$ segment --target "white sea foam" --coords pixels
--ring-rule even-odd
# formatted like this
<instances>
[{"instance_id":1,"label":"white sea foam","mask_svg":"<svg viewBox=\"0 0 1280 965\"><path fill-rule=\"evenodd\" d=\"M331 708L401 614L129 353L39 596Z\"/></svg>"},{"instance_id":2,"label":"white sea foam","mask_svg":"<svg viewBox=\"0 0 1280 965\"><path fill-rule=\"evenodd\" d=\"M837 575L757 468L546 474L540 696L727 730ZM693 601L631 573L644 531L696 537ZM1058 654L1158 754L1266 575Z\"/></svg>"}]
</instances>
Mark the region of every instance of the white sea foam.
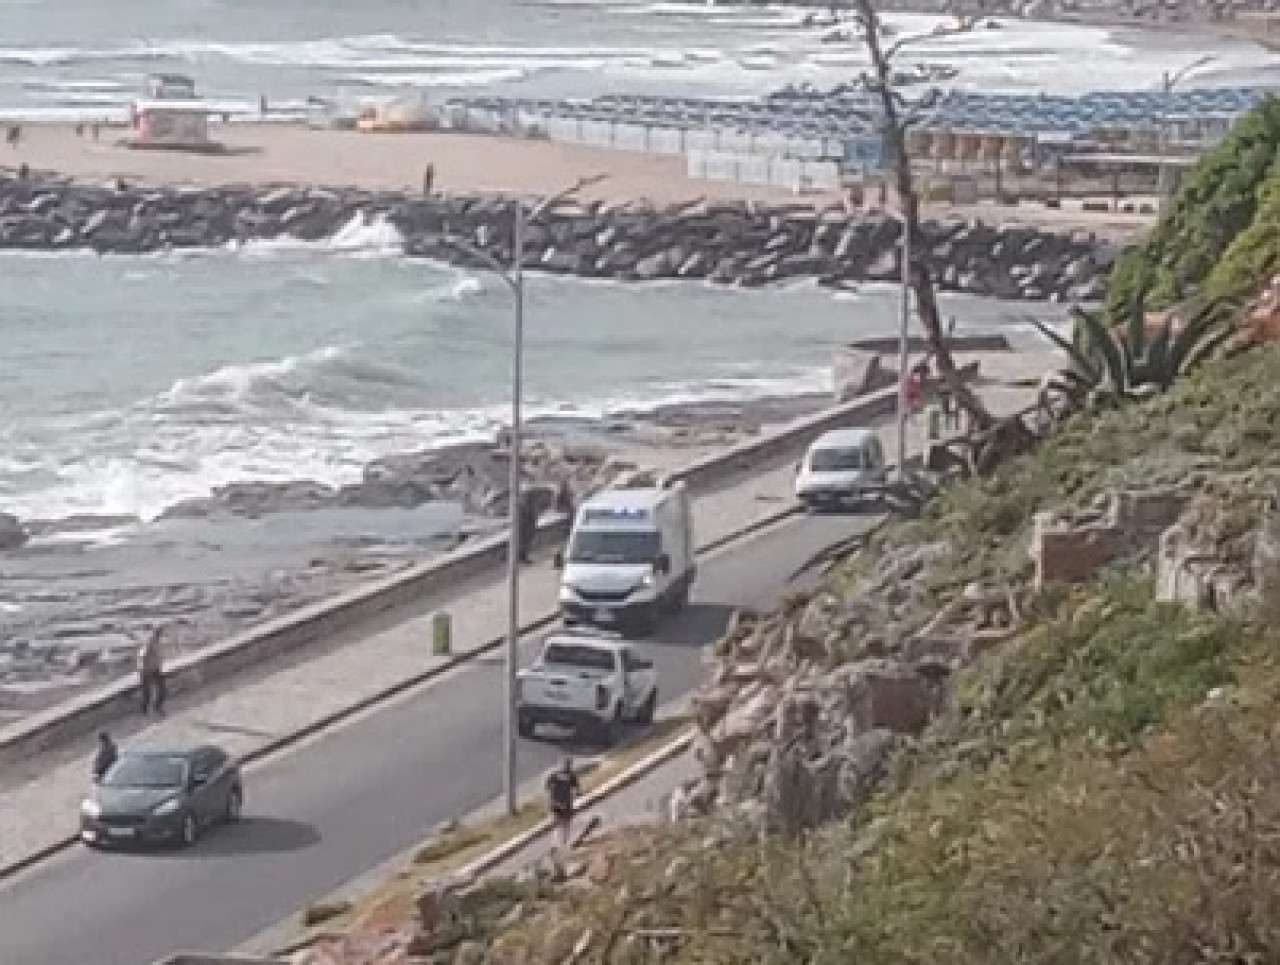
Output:
<instances>
[{"instance_id":1,"label":"white sea foam","mask_svg":"<svg viewBox=\"0 0 1280 965\"><path fill-rule=\"evenodd\" d=\"M179 501L206 495L215 487L242 481L284 482L303 478L337 486L357 481L365 463L382 455L492 436L505 424L506 405L452 410L413 408L359 409L340 406L345 395L413 395L413 374L358 359L351 347L331 346L301 356L226 366L201 376L178 380L166 390L123 413L99 414L100 422L117 424L138 438L133 451L48 460L27 470L49 477L49 485L6 496L6 508L28 518L59 518L74 514L132 514L151 520ZM776 366L738 364L697 383L659 383L624 394L597 399L529 399L528 415L603 419L623 411L641 412L668 405L756 399L829 391L830 377L826 367L780 369ZM0 471L1 491L12 486L12 476Z\"/></svg>"}]
</instances>

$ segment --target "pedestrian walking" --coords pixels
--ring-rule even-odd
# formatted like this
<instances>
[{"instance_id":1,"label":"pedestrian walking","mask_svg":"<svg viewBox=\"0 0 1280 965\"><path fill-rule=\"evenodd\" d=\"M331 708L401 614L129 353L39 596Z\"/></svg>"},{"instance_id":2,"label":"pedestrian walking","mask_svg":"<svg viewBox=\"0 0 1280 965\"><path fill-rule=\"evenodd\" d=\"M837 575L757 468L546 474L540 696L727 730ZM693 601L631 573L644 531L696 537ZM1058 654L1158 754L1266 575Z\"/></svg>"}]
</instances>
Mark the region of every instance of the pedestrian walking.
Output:
<instances>
[{"instance_id":1,"label":"pedestrian walking","mask_svg":"<svg viewBox=\"0 0 1280 965\"><path fill-rule=\"evenodd\" d=\"M577 796L580 789L579 780L571 757L565 757L560 768L548 775L546 782L549 809L556 827L559 851L563 852L569 849L571 842L570 838Z\"/></svg>"},{"instance_id":2,"label":"pedestrian walking","mask_svg":"<svg viewBox=\"0 0 1280 965\"><path fill-rule=\"evenodd\" d=\"M138 650L137 661L142 715L148 715L153 710L159 715L163 715L165 698L164 659L162 648L162 629L158 627L152 629Z\"/></svg>"},{"instance_id":3,"label":"pedestrian walking","mask_svg":"<svg viewBox=\"0 0 1280 965\"><path fill-rule=\"evenodd\" d=\"M572 518L575 508L573 491L568 479L562 478L558 486L555 499L555 507L557 511L567 517Z\"/></svg>"},{"instance_id":4,"label":"pedestrian walking","mask_svg":"<svg viewBox=\"0 0 1280 965\"><path fill-rule=\"evenodd\" d=\"M98 747L92 763L92 775L95 783L99 783L114 764L118 758L118 748L108 732L101 730L98 734Z\"/></svg>"},{"instance_id":5,"label":"pedestrian walking","mask_svg":"<svg viewBox=\"0 0 1280 965\"><path fill-rule=\"evenodd\" d=\"M521 494L519 500L518 527L518 560L525 565L531 563L531 552L536 535L540 511L533 489L526 489Z\"/></svg>"},{"instance_id":6,"label":"pedestrian walking","mask_svg":"<svg viewBox=\"0 0 1280 965\"><path fill-rule=\"evenodd\" d=\"M435 176L435 169L433 164L428 163L424 170L422 182L422 192L424 197L432 196Z\"/></svg>"}]
</instances>

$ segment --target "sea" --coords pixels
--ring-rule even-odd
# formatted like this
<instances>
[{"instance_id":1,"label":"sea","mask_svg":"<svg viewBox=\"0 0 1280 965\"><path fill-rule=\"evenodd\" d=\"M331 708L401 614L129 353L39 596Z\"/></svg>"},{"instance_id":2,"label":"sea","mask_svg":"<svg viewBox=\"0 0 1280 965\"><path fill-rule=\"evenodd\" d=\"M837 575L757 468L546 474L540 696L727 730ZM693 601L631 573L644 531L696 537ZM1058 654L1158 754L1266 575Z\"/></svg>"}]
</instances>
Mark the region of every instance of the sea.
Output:
<instances>
[{"instance_id":1,"label":"sea","mask_svg":"<svg viewBox=\"0 0 1280 965\"><path fill-rule=\"evenodd\" d=\"M255 243L236 248L143 257L3 255L0 267L0 509L29 519L129 513L151 521L176 502L232 481L310 479L341 485L375 457L494 433L507 415L511 303L505 285L486 275L402 258L392 226L356 221L323 243ZM796 7L574 0L269 0L0 0L0 118L46 120L91 117L124 108L149 71L187 73L206 96L253 105L265 94L275 111L303 110L308 97L353 98L415 89L437 96L485 92L569 96L632 92L737 96L761 94L789 83L836 84L861 69L857 48L825 42ZM530 283L526 374L530 412L599 416L678 401L739 400L828 390L833 352L843 341L896 330L897 294L882 288L835 294L808 283L750 292L691 282L634 286L539 277ZM1276 76L1276 58L1246 43L1130 30L1011 22L915 48L914 59L956 66L958 85L985 89L1070 91L1152 87L1162 74L1212 49L1218 58L1199 78L1203 83L1265 83ZM952 297L943 306L967 330L1031 331L1023 306ZM928 29L933 18L890 17L896 30Z\"/></svg>"}]
</instances>

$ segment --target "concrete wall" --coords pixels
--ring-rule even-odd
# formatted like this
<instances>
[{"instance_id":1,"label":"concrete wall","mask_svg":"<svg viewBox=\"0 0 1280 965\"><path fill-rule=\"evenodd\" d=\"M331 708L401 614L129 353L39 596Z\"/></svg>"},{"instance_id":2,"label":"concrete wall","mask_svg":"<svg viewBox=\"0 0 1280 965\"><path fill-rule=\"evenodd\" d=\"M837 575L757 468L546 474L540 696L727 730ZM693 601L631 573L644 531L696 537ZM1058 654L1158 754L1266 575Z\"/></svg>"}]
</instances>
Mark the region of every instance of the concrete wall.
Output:
<instances>
[{"instance_id":1,"label":"concrete wall","mask_svg":"<svg viewBox=\"0 0 1280 965\"><path fill-rule=\"evenodd\" d=\"M1104 507L1087 518L1064 518L1052 512L1037 513L1030 552L1035 564L1035 585L1037 589L1053 583L1078 583L1088 580L1099 570L1115 560L1156 544L1163 532L1177 521L1188 501L1188 495L1174 490L1158 489L1147 491L1114 491L1107 494Z\"/></svg>"},{"instance_id":2,"label":"concrete wall","mask_svg":"<svg viewBox=\"0 0 1280 965\"><path fill-rule=\"evenodd\" d=\"M505 564L508 543L505 533L470 543L453 552L253 628L173 662L167 672L170 694L181 694L364 623L376 615L422 601L423 597L460 584ZM864 424L894 411L897 390L888 388L799 421L776 433L772 432L701 460L672 475L685 481L693 493L705 493L798 456L813 439L831 428ZM0 762L31 755L89 732L135 710L138 687L131 676L0 729ZM568 519L558 515L540 526L535 546L559 546L567 536Z\"/></svg>"}]
</instances>

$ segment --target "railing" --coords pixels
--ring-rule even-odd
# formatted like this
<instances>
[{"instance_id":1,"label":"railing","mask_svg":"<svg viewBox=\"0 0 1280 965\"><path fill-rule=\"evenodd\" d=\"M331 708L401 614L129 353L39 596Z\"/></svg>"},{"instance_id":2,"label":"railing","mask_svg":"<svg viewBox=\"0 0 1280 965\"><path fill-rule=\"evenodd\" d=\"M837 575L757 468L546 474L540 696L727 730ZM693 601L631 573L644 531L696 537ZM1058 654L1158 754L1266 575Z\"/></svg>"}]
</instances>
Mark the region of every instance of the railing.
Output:
<instances>
[{"instance_id":1,"label":"railing","mask_svg":"<svg viewBox=\"0 0 1280 965\"><path fill-rule=\"evenodd\" d=\"M445 129L546 138L556 142L581 144L611 149L677 156L692 151L750 154L813 161L841 157L845 150L839 139L808 137L760 126L737 128L709 128L700 119L690 118L687 127L676 123L654 123L537 112L523 108L500 110L450 103L439 111L439 122Z\"/></svg>"},{"instance_id":2,"label":"railing","mask_svg":"<svg viewBox=\"0 0 1280 965\"><path fill-rule=\"evenodd\" d=\"M691 150L686 153L686 172L690 177L710 180L769 185L791 189L798 194L808 191L836 192L840 187L840 169L836 161L822 161L743 153Z\"/></svg>"}]
</instances>

